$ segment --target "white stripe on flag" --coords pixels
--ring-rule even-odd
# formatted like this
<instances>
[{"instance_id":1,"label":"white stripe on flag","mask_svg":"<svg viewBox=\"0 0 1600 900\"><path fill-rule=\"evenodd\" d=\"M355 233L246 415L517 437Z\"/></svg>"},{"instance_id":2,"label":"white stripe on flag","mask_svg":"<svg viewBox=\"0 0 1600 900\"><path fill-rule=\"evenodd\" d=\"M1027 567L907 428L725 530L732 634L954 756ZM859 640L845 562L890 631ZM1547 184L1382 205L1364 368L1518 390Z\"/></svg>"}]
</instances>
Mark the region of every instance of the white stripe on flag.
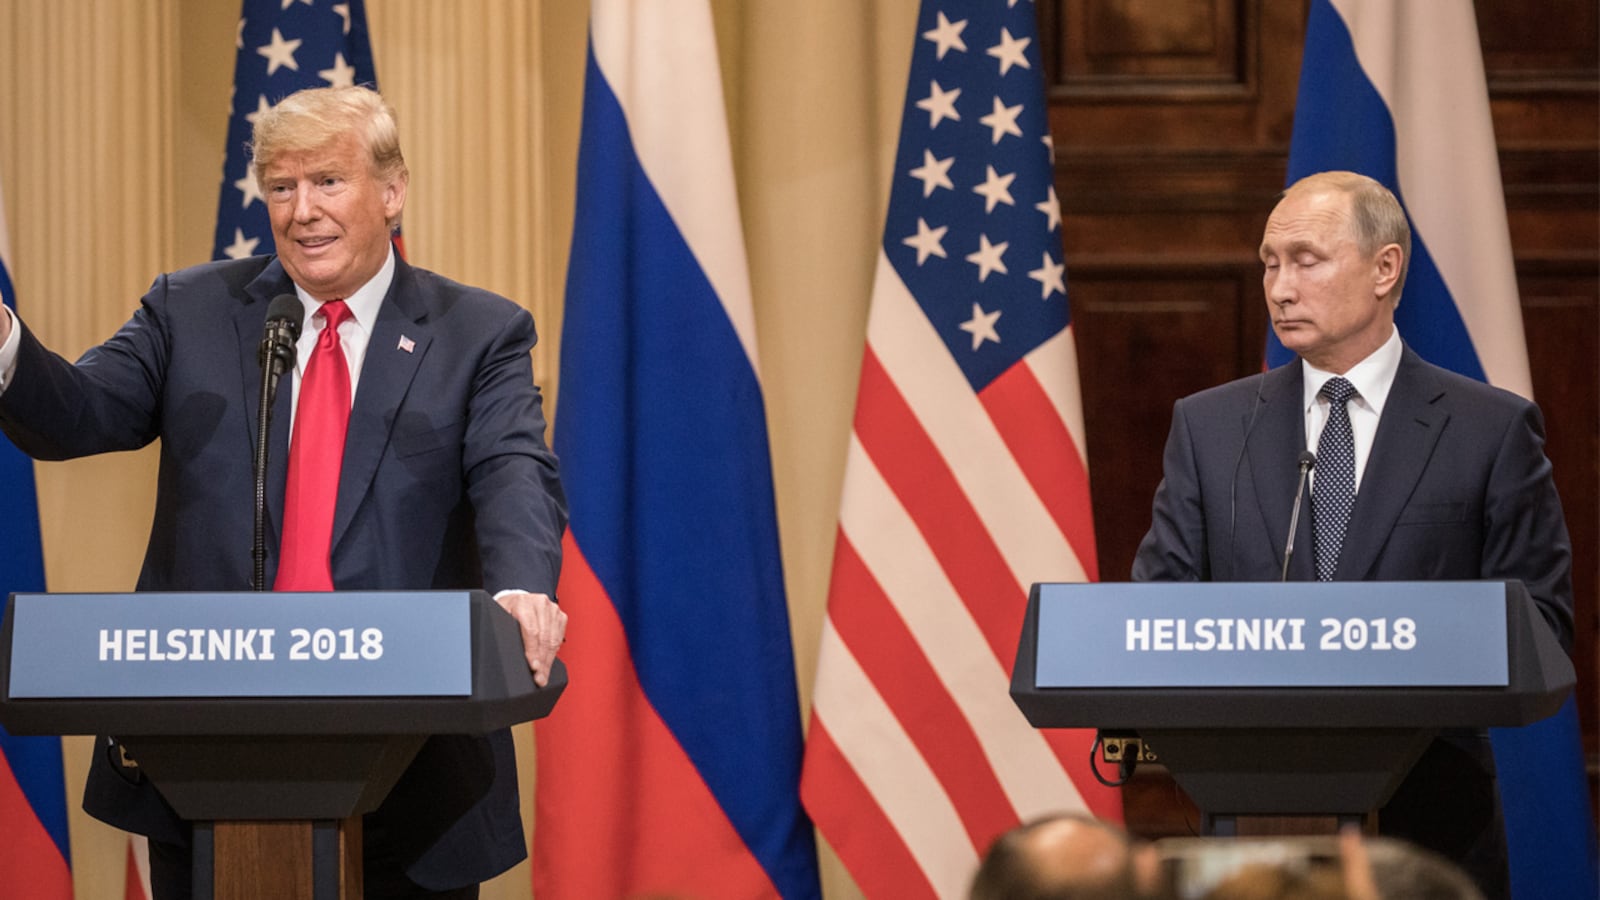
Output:
<instances>
[{"instance_id":1,"label":"white stripe on flag","mask_svg":"<svg viewBox=\"0 0 1600 900\"><path fill-rule=\"evenodd\" d=\"M814 710L844 757L907 846L912 856L941 896L960 896L979 861L961 820L939 782L874 685L836 631L830 618L824 621L819 653Z\"/></svg>"},{"instance_id":2,"label":"white stripe on flag","mask_svg":"<svg viewBox=\"0 0 1600 900\"><path fill-rule=\"evenodd\" d=\"M1004 558L1022 593L1035 581L1086 581L1084 567L1030 484L944 344L880 249L868 328L868 342L952 472Z\"/></svg>"},{"instance_id":3,"label":"white stripe on flag","mask_svg":"<svg viewBox=\"0 0 1600 900\"><path fill-rule=\"evenodd\" d=\"M595 3L591 17L591 37L597 64L623 108L639 161L725 308L752 365L759 374L753 307L737 198L732 178L705 179L705 171L734 172L727 133L722 85L710 9L704 0L654 0L632 3Z\"/></svg>"},{"instance_id":4,"label":"white stripe on flag","mask_svg":"<svg viewBox=\"0 0 1600 900\"><path fill-rule=\"evenodd\" d=\"M1388 107L1395 122L1397 176L1406 206L1457 306L1490 383L1531 399L1532 391L1500 173L1474 11L1467 0L1421 4L1354 0L1331 0L1350 31L1359 63Z\"/></svg>"},{"instance_id":5,"label":"white stripe on flag","mask_svg":"<svg viewBox=\"0 0 1600 900\"><path fill-rule=\"evenodd\" d=\"M1086 472L1088 468L1083 410L1077 379L1078 367L1073 327L1070 325L1025 356L1025 361L1070 434L1076 451Z\"/></svg>"},{"instance_id":6,"label":"white stripe on flag","mask_svg":"<svg viewBox=\"0 0 1600 900\"><path fill-rule=\"evenodd\" d=\"M1048 809L1084 808L1083 799L1045 739L1005 696L1010 677L991 651L983 633L911 519L857 439L851 435L840 527L907 627L940 679L940 686L951 696L972 728L1014 810L1024 819ZM961 773L945 772L944 778L960 778Z\"/></svg>"}]
</instances>

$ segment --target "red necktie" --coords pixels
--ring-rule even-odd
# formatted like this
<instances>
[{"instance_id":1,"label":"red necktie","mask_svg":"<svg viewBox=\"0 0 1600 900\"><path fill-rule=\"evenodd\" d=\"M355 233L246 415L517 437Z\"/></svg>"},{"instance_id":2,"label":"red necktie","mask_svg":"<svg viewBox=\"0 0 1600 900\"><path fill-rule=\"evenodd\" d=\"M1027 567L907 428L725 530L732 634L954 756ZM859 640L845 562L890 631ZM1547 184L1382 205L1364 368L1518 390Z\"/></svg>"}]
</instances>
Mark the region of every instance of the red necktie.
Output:
<instances>
[{"instance_id":1,"label":"red necktie","mask_svg":"<svg viewBox=\"0 0 1600 900\"><path fill-rule=\"evenodd\" d=\"M351 379L338 334L339 325L352 315L342 299L325 303L318 312L325 321L302 379L289 456L280 559L273 589L280 591L327 591L333 589L330 560L332 528L351 400Z\"/></svg>"}]
</instances>

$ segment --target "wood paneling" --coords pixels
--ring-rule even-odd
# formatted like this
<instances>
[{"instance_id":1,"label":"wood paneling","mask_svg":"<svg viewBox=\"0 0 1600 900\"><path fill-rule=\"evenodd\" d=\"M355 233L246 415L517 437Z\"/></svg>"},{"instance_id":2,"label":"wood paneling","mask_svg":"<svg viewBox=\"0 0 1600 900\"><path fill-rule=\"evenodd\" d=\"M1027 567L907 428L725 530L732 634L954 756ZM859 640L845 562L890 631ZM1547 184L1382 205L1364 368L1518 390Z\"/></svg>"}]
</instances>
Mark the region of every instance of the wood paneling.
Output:
<instances>
[{"instance_id":1,"label":"wood paneling","mask_svg":"<svg viewBox=\"0 0 1600 900\"><path fill-rule=\"evenodd\" d=\"M1087 0L1067 6L1059 34L1064 50L1060 58L1064 80L1097 83L1171 78L1242 86L1247 81L1246 56L1241 52L1240 39L1253 32L1241 22L1245 0Z\"/></svg>"},{"instance_id":2,"label":"wood paneling","mask_svg":"<svg viewBox=\"0 0 1600 900\"><path fill-rule=\"evenodd\" d=\"M1482 0L1475 5L1486 69L1503 80L1540 80L1551 78L1575 81L1580 87L1586 80L1593 81L1596 63L1596 35L1600 20L1600 8L1591 0L1542 0L1534 15L1528 4L1514 0Z\"/></svg>"},{"instance_id":3,"label":"wood paneling","mask_svg":"<svg viewBox=\"0 0 1600 900\"><path fill-rule=\"evenodd\" d=\"M1596 602L1596 586L1600 581L1600 454L1600 309L1597 303L1597 268L1592 261L1530 263L1519 268L1519 281L1536 398L1546 415L1547 453L1551 459L1574 550L1573 580L1577 608L1574 659L1577 665L1579 706L1592 780L1595 768L1597 700L1600 695L1600 657L1597 653L1597 636L1600 632L1600 606Z\"/></svg>"},{"instance_id":4,"label":"wood paneling","mask_svg":"<svg viewBox=\"0 0 1600 900\"><path fill-rule=\"evenodd\" d=\"M1286 170L1308 4L1254 0L1040 0L1042 51L1048 76L1075 328L1084 379L1084 405L1102 577L1124 579L1145 529L1173 401L1189 392L1258 370L1266 330L1255 247ZM1515 0L1480 0L1477 9L1537 400L1546 414L1551 456L1573 539L1580 710L1590 760L1596 753L1597 595L1600 591L1600 220L1600 14L1590 0L1553 0L1533 17ZM1192 812L1158 776L1142 773L1139 788L1125 793L1131 827L1153 835L1181 833Z\"/></svg>"},{"instance_id":5,"label":"wood paneling","mask_svg":"<svg viewBox=\"0 0 1600 900\"><path fill-rule=\"evenodd\" d=\"M1104 580L1126 580L1135 548L1150 522L1151 474L1161 471L1161 454L1171 417L1173 398L1234 378L1239 357L1246 353L1247 331L1234 320L1258 288L1255 273L1233 266L1192 263L1160 266L1159 273L1138 265L1079 267L1072 280L1073 312L1085 397L1118 397L1117 407L1086 403L1086 429L1101 572ZM1159 391L1138 389L1151 384L1162 385Z\"/></svg>"}]
</instances>

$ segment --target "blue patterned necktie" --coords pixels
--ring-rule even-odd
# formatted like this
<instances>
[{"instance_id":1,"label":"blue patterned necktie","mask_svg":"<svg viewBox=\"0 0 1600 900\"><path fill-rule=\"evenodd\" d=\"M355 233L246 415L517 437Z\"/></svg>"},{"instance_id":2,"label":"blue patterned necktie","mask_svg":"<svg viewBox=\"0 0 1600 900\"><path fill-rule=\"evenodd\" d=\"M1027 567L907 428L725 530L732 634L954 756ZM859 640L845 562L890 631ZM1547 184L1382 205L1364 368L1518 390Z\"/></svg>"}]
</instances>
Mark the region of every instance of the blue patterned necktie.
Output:
<instances>
[{"instance_id":1,"label":"blue patterned necktie","mask_svg":"<svg viewBox=\"0 0 1600 900\"><path fill-rule=\"evenodd\" d=\"M1313 495L1314 551L1316 572L1318 581L1332 581L1343 541L1356 496L1356 488L1354 444L1347 402L1358 395L1352 384L1342 377L1333 377L1321 389L1320 394L1329 400L1329 414L1318 442Z\"/></svg>"}]
</instances>

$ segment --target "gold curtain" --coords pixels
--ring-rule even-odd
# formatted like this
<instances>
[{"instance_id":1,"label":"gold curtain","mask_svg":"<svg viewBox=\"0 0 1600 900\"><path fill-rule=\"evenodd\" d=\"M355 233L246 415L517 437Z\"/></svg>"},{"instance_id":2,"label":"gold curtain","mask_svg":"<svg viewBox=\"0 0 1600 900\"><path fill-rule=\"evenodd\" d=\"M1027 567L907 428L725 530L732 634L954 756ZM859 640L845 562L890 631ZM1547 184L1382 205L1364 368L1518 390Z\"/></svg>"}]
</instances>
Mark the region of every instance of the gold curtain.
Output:
<instances>
[{"instance_id":1,"label":"gold curtain","mask_svg":"<svg viewBox=\"0 0 1600 900\"><path fill-rule=\"evenodd\" d=\"M807 704L824 606L867 307L916 16L917 0L713 0L754 295L800 692ZM23 314L50 347L72 357L116 330L156 274L209 256L233 67L238 0L12 0L0 9L0 186L4 186L13 273ZM413 178L405 221L408 255L417 265L508 295L532 310L542 335L534 366L553 403L557 398L562 289L571 224L587 24L587 3L515 0L367 0L379 81L397 109ZM55 591L131 590L146 541L154 495L155 451L36 465L49 587ZM76 890L79 900L121 896L125 837L77 812L89 739L65 740ZM485 900L531 897L526 864L488 885ZM860 895L825 850L824 891L834 899ZM529 827L533 792L533 748L526 728L518 736Z\"/></svg>"}]
</instances>

